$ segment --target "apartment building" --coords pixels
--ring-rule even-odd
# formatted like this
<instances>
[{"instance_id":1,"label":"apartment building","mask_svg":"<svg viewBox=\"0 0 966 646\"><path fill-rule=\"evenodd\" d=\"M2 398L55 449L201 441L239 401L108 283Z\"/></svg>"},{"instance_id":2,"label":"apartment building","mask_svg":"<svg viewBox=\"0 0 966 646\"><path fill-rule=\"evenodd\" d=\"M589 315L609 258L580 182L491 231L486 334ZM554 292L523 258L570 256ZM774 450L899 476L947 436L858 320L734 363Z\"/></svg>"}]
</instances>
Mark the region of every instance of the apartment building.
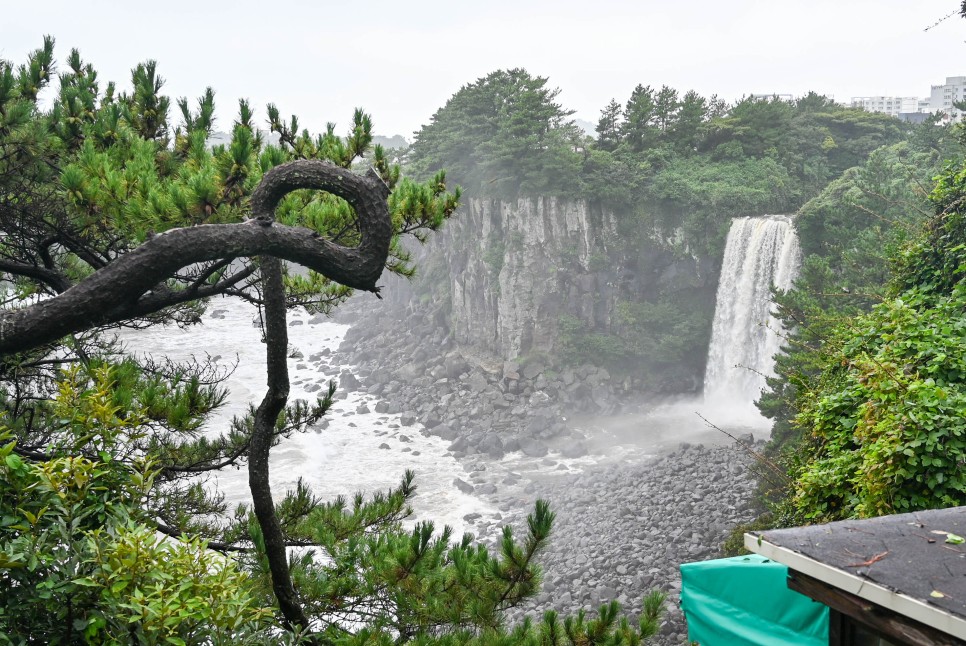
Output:
<instances>
[{"instance_id":1,"label":"apartment building","mask_svg":"<svg viewBox=\"0 0 966 646\"><path fill-rule=\"evenodd\" d=\"M958 76L954 77L947 77L944 85L932 85L929 100L928 112L941 112L952 120L958 120L963 116L963 111L955 107L956 102L966 101L966 76Z\"/></svg>"},{"instance_id":2,"label":"apartment building","mask_svg":"<svg viewBox=\"0 0 966 646\"><path fill-rule=\"evenodd\" d=\"M851 107L860 108L870 112L874 112L885 113L898 118L902 114L920 112L920 107L921 99L914 97L871 96L867 97L852 97L851 102Z\"/></svg>"}]
</instances>

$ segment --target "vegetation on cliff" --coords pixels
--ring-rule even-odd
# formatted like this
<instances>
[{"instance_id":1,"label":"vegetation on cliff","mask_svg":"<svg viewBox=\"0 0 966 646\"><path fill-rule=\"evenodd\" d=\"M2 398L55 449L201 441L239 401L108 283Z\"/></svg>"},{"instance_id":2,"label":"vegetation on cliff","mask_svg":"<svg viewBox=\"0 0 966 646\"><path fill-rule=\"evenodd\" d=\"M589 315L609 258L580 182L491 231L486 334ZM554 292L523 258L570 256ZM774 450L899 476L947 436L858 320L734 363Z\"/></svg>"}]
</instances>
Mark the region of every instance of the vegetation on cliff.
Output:
<instances>
[{"instance_id":1,"label":"vegetation on cliff","mask_svg":"<svg viewBox=\"0 0 966 646\"><path fill-rule=\"evenodd\" d=\"M577 271L598 275L611 289L596 293L594 311L611 310L608 317L594 317L568 310L556 323L561 341L557 359L573 363L589 362L604 366L613 374L634 376L645 391L699 384L707 347L718 264L732 217L794 211L849 169L862 164L873 151L903 142L914 148L918 131L890 116L848 108L812 93L791 102L775 97L747 97L732 105L690 91L682 94L673 88L638 85L624 103L613 100L602 110L595 139L579 133L545 78L517 69L495 72L461 88L418 133L406 159L415 173L425 177L443 167L474 196L509 199L543 194L591 201L617 216L618 235L599 244L608 252ZM691 263L689 280L661 280L663 273L678 262ZM654 375L667 376L664 385Z\"/></svg>"},{"instance_id":2,"label":"vegetation on cliff","mask_svg":"<svg viewBox=\"0 0 966 646\"><path fill-rule=\"evenodd\" d=\"M824 364L823 346L832 329L847 317L866 312L886 296L891 275L891 260L906 242L916 237L932 211L928 194L945 160L960 154L958 141L948 126L924 124L915 129L908 141L876 150L864 164L848 170L802 207L796 219L803 259L799 276L790 292L775 295L777 311L788 334L782 354L777 357L776 369L778 377L769 381L769 388L758 404L763 413L774 420L773 443L776 449L797 436L790 423L797 411L795 403L798 391L810 391Z\"/></svg>"},{"instance_id":3,"label":"vegetation on cliff","mask_svg":"<svg viewBox=\"0 0 966 646\"><path fill-rule=\"evenodd\" d=\"M821 346L810 351L811 365L785 361L801 371L796 384L792 428L802 433L793 453L791 496L781 504L782 522L812 522L895 513L966 504L966 485L960 475L966 462L966 363L966 286L963 282L966 241L963 204L966 176L961 162L947 164L930 196L936 214L926 219L925 230L892 252L893 272L880 301L868 312L849 316L837 311L838 320L822 335Z\"/></svg>"}]
</instances>

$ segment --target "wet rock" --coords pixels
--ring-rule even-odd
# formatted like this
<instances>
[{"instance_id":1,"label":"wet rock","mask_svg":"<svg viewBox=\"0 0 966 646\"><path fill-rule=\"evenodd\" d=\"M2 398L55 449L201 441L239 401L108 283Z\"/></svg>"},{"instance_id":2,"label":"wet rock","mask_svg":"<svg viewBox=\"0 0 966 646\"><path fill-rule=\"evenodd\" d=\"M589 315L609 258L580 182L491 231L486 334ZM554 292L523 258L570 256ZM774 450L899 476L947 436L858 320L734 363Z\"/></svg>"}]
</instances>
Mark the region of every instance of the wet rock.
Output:
<instances>
[{"instance_id":1,"label":"wet rock","mask_svg":"<svg viewBox=\"0 0 966 646\"><path fill-rule=\"evenodd\" d=\"M338 380L340 386L348 390L356 390L362 385L358 378L349 371L344 369L340 374Z\"/></svg>"},{"instance_id":2,"label":"wet rock","mask_svg":"<svg viewBox=\"0 0 966 646\"><path fill-rule=\"evenodd\" d=\"M563 457L570 458L576 458L586 456L588 452L587 445L582 441L576 441L578 442L569 443L562 448L560 452Z\"/></svg>"},{"instance_id":3,"label":"wet rock","mask_svg":"<svg viewBox=\"0 0 966 646\"><path fill-rule=\"evenodd\" d=\"M470 484L459 478L455 478L453 481L454 486L458 489L464 493L468 494L472 494L475 490L474 486Z\"/></svg>"},{"instance_id":4,"label":"wet rock","mask_svg":"<svg viewBox=\"0 0 966 646\"><path fill-rule=\"evenodd\" d=\"M534 438L528 437L526 438L521 438L519 441L520 450L526 455L530 457L542 457L548 454L548 450L545 444Z\"/></svg>"}]
</instances>

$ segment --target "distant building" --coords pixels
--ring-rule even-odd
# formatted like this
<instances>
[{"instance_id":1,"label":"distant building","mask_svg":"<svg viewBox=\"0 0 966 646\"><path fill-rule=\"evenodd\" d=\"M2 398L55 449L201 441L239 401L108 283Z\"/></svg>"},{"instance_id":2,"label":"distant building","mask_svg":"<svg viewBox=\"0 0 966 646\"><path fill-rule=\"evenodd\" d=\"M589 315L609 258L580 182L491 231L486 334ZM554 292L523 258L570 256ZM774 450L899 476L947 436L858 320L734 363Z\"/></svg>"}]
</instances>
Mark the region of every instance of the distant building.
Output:
<instances>
[{"instance_id":1,"label":"distant building","mask_svg":"<svg viewBox=\"0 0 966 646\"><path fill-rule=\"evenodd\" d=\"M898 115L899 120L915 125L921 124L925 122L929 119L930 115L927 110L922 112L902 113Z\"/></svg>"},{"instance_id":2,"label":"distant building","mask_svg":"<svg viewBox=\"0 0 966 646\"><path fill-rule=\"evenodd\" d=\"M791 94L771 93L755 93L750 96L755 99L762 99L767 100L776 99L788 102L793 102L795 97Z\"/></svg>"},{"instance_id":3,"label":"distant building","mask_svg":"<svg viewBox=\"0 0 966 646\"><path fill-rule=\"evenodd\" d=\"M898 118L900 114L916 113L920 111L920 106L921 100L915 97L871 96L869 97L852 97L851 102L851 106L855 108L861 108L869 112L885 113Z\"/></svg>"},{"instance_id":4,"label":"distant building","mask_svg":"<svg viewBox=\"0 0 966 646\"><path fill-rule=\"evenodd\" d=\"M929 100L929 112L942 112L947 120L959 120L963 114L961 110L955 107L954 103L966 100L966 76L958 76L954 77L947 77L945 85L932 85Z\"/></svg>"},{"instance_id":5,"label":"distant building","mask_svg":"<svg viewBox=\"0 0 966 646\"><path fill-rule=\"evenodd\" d=\"M945 122L960 120L965 113L954 105L958 102L966 102L966 76L946 77L945 84L931 86L930 96L926 98L882 96L852 97L850 106L872 112L884 113L912 123L922 123L928 114L941 113Z\"/></svg>"}]
</instances>

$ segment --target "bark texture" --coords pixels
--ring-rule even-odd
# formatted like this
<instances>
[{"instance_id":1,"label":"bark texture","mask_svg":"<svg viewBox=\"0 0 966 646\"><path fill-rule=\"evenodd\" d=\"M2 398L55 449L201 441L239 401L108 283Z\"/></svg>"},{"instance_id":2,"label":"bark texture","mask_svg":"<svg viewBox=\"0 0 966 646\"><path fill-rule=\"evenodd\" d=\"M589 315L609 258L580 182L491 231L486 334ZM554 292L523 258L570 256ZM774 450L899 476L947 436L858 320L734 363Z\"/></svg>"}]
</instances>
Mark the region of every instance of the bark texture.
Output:
<instances>
[{"instance_id":1,"label":"bark texture","mask_svg":"<svg viewBox=\"0 0 966 646\"><path fill-rule=\"evenodd\" d=\"M117 258L84 280L56 296L24 308L0 313L0 355L26 350L90 328L152 313L170 304L168 299L153 298L152 290L165 290L164 281L181 268L204 261L265 255L300 264L346 286L377 293L376 283L385 265L392 235L392 226L387 204L389 189L373 170L366 177L318 160L301 160L281 165L266 173L251 199L253 219L239 224L204 225L170 230L147 241L132 251ZM308 228L284 226L274 222L274 209L287 192L304 188L325 190L347 200L356 212L361 239L358 247L344 247L320 237L318 233Z\"/></svg>"},{"instance_id":2,"label":"bark texture","mask_svg":"<svg viewBox=\"0 0 966 646\"><path fill-rule=\"evenodd\" d=\"M264 295L264 330L267 353L267 380L268 390L255 413L249 453L249 484L253 500L253 509L262 534L274 592L283 616L290 629L297 626L305 630L309 629L308 620L298 600L290 574L283 533L275 509L269 481L269 456L276 422L287 401L290 387L287 366L287 335L285 297L281 263L276 257L261 257L262 284Z\"/></svg>"}]
</instances>

